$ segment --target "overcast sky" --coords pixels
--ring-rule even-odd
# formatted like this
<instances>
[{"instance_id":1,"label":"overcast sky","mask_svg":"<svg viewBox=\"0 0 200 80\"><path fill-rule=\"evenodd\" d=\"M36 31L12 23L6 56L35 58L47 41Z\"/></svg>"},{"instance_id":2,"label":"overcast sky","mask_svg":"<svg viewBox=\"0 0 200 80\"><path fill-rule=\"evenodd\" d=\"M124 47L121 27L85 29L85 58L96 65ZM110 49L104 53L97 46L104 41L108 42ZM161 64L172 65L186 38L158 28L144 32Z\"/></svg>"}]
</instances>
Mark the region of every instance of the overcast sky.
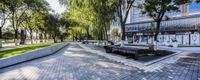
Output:
<instances>
[{"instance_id":1,"label":"overcast sky","mask_svg":"<svg viewBox=\"0 0 200 80\"><path fill-rule=\"evenodd\" d=\"M66 8L65 7L60 5L58 1L59 0L46 0L49 4L50 6L55 12L56 13L60 14L64 12Z\"/></svg>"}]
</instances>

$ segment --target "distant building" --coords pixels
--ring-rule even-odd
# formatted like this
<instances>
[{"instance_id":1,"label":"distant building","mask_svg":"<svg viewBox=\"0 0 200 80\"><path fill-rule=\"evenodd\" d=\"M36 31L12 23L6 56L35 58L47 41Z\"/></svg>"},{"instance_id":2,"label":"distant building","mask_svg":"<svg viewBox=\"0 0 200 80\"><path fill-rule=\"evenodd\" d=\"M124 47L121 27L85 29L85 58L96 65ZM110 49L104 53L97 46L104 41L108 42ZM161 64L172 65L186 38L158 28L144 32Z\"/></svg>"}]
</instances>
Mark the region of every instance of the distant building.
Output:
<instances>
[{"instance_id":1,"label":"distant building","mask_svg":"<svg viewBox=\"0 0 200 80\"><path fill-rule=\"evenodd\" d=\"M180 12L176 12L166 13L166 15L170 17L170 20L163 20L161 24L161 26L160 33L158 37L160 45L168 45L174 41L177 41L179 45L200 45L200 3L192 3L192 4L180 6ZM130 12L129 17L127 21L126 28L126 37L129 42L149 44L153 42L153 31L154 29L153 24L154 24L153 20L149 17L145 15L141 14L141 13L140 9L136 8L132 8Z\"/></svg>"}]
</instances>

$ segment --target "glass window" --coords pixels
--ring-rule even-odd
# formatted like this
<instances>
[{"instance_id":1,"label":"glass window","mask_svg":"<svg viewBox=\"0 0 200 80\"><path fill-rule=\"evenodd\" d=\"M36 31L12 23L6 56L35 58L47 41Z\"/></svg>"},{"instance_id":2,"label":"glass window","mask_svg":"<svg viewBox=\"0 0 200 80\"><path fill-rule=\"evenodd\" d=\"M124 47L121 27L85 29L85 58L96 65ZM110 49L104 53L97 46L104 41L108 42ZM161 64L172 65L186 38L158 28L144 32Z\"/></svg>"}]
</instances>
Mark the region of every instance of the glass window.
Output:
<instances>
[{"instance_id":1,"label":"glass window","mask_svg":"<svg viewBox=\"0 0 200 80\"><path fill-rule=\"evenodd\" d=\"M200 10L200 3L193 3L189 5L189 13L195 12L199 12Z\"/></svg>"}]
</instances>

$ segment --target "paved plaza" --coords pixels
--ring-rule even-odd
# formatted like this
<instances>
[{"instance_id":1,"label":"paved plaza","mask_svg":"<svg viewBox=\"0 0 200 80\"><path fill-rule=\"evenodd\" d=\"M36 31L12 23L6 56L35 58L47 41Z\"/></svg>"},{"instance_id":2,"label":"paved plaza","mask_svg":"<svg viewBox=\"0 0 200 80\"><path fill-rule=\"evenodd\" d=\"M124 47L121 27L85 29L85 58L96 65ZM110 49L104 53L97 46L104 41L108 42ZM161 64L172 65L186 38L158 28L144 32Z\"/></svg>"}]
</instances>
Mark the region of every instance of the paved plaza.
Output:
<instances>
[{"instance_id":1,"label":"paved plaza","mask_svg":"<svg viewBox=\"0 0 200 80\"><path fill-rule=\"evenodd\" d=\"M181 58L174 63L165 64L163 68L157 70L151 71L145 71L141 69L134 67L127 66L120 63L116 62L94 53L89 52L77 44L75 43L71 43L70 45L59 51L55 54L50 56L45 57L35 60L23 63L13 66L6 68L0 69L0 80L200 80L200 54L196 53L192 53L189 55ZM100 49L95 49L98 50Z\"/></svg>"}]
</instances>

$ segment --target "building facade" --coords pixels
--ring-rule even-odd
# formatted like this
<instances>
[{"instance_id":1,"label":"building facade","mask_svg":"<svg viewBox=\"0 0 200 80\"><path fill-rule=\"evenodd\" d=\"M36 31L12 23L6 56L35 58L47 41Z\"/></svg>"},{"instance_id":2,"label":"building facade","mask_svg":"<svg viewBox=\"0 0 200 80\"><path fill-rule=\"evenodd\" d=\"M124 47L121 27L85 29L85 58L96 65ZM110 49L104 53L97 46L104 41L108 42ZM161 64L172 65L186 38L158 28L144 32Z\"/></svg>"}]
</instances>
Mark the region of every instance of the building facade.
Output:
<instances>
[{"instance_id":1,"label":"building facade","mask_svg":"<svg viewBox=\"0 0 200 80\"><path fill-rule=\"evenodd\" d=\"M177 42L180 45L200 45L200 3L194 3L187 5L183 5L178 8L180 8L180 12L172 12L164 14L170 17L170 19L168 20L163 20L161 24L161 27L158 39L160 45L169 45L173 42ZM151 44L153 41L153 36L155 28L154 26L155 22L149 17L145 15L141 14L140 9L136 8L133 8L130 12L127 24L126 25L126 36L128 41L131 42L136 43Z\"/></svg>"}]
</instances>

